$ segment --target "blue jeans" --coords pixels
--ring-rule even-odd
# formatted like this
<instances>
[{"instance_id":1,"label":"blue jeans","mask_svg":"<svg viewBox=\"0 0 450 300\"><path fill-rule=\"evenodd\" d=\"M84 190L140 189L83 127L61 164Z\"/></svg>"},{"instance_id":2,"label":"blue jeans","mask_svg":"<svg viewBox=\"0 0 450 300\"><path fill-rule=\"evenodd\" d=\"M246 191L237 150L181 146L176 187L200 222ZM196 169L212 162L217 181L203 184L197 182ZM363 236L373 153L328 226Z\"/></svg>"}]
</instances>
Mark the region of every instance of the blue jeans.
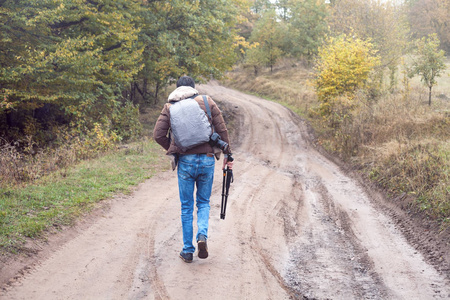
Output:
<instances>
[{"instance_id":1,"label":"blue jeans","mask_svg":"<svg viewBox=\"0 0 450 300\"><path fill-rule=\"evenodd\" d=\"M214 175L215 159L204 154L192 154L188 155L180 155L178 163L178 168L177 172L178 176L179 193L181 204L181 216L183 235L183 252L188 253L195 253L195 248L192 243L193 237L193 222L194 200L194 185L197 189L196 195L197 215L197 228L198 226L197 238L201 234L207 237L209 223L210 199Z\"/></svg>"}]
</instances>

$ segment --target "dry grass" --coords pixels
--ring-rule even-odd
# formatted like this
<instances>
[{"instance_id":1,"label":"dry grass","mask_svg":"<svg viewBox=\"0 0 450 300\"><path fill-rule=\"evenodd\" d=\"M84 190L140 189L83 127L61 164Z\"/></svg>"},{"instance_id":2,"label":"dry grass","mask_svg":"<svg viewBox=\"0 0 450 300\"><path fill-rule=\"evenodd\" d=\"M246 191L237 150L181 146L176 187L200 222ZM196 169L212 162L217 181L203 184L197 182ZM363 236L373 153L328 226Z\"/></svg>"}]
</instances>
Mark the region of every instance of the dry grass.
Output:
<instances>
[{"instance_id":1,"label":"dry grass","mask_svg":"<svg viewBox=\"0 0 450 300\"><path fill-rule=\"evenodd\" d=\"M52 145L39 146L32 135L25 136L22 140L18 140L11 142L4 139L0 139L0 188L17 185L30 182L57 171L64 177L67 169L79 161L95 157L115 147L115 137L104 133L96 128L91 132L89 136L82 137L65 129L59 128L54 133L58 136Z\"/></svg>"},{"instance_id":2,"label":"dry grass","mask_svg":"<svg viewBox=\"0 0 450 300\"><path fill-rule=\"evenodd\" d=\"M224 83L234 87L239 90L250 92L271 100L276 100L294 108L298 114L304 115L309 108L316 105L316 96L311 81L313 78L309 70L302 67L298 67L292 62L286 61L279 67L274 69L273 74L268 70L264 70L256 77L252 70L238 67L232 72L228 73Z\"/></svg>"},{"instance_id":3,"label":"dry grass","mask_svg":"<svg viewBox=\"0 0 450 300\"><path fill-rule=\"evenodd\" d=\"M29 136L25 141L17 141L12 144L0 139L0 178L1 186L15 185L19 183L32 181L37 179L58 169L63 168L75 162L76 156L72 147L62 146L56 149L41 149L37 151L24 151L23 149L33 149L33 141Z\"/></svg>"},{"instance_id":4,"label":"dry grass","mask_svg":"<svg viewBox=\"0 0 450 300\"><path fill-rule=\"evenodd\" d=\"M266 71L256 76L250 71L238 68L228 74L228 78L223 84L281 102L308 120L316 130L320 142L327 150L339 155L365 172L381 186L385 188L394 198L400 195L408 195L416 199L416 208L421 209L434 218L450 223L450 79L449 68L438 80L438 84L433 91L432 105L428 107L428 90L422 86L419 79L415 78L409 82L409 88L399 82L396 93L381 91L382 96L375 100L370 100L363 94L357 96L358 104L354 110L350 112L351 117L340 123L338 127L331 128L324 124L319 116L311 112L318 104L311 82L313 76L310 69L294 65L289 61L272 73Z\"/></svg>"}]
</instances>

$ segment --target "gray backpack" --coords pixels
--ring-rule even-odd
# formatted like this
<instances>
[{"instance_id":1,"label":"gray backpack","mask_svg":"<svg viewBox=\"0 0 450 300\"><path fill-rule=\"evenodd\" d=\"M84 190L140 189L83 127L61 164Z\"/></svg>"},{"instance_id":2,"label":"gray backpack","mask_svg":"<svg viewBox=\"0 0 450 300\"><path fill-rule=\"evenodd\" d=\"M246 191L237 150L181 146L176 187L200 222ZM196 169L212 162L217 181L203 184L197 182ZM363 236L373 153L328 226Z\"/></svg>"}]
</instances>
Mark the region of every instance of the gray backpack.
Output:
<instances>
[{"instance_id":1,"label":"gray backpack","mask_svg":"<svg viewBox=\"0 0 450 300\"><path fill-rule=\"evenodd\" d=\"M204 110L200 106L197 101L192 98L188 98L171 104L170 109L171 132L173 136L176 145L184 152L196 146L209 142L212 131L212 127ZM210 111L206 96L202 96L209 116L210 115Z\"/></svg>"}]
</instances>

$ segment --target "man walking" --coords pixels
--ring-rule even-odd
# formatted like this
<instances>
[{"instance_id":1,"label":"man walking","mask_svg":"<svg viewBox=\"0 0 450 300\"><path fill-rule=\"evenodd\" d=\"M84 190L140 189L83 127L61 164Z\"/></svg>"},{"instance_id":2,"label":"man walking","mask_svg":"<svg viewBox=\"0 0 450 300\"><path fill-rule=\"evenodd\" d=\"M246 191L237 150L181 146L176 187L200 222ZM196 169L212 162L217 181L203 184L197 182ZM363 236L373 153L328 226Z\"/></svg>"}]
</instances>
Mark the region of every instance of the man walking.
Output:
<instances>
[{"instance_id":1,"label":"man walking","mask_svg":"<svg viewBox=\"0 0 450 300\"><path fill-rule=\"evenodd\" d=\"M198 250L198 257L203 259L208 257L208 251L207 244L210 208L210 199L214 174L215 158L219 159L222 151L227 154L231 154L229 144L228 132L221 112L214 101L208 96L200 96L195 88L195 81L190 76L181 76L177 82L177 87L170 95L156 123L153 133L155 141L167 150L167 154L175 156L175 167L178 163L178 171L177 169L180 203L181 201L181 216L183 235L183 248L180 254L181 259L188 263L192 262L195 249L193 242L194 185L196 187L197 225L198 229L196 237ZM210 115L209 121L221 139L228 147L219 148L211 146L211 142L205 142L187 149L177 144L170 134L173 130L171 122L171 105L187 99L194 99L205 113ZM227 165L231 170L233 163L227 161L227 155L226 154L223 162L223 169ZM194 121L194 116L186 116Z\"/></svg>"}]
</instances>

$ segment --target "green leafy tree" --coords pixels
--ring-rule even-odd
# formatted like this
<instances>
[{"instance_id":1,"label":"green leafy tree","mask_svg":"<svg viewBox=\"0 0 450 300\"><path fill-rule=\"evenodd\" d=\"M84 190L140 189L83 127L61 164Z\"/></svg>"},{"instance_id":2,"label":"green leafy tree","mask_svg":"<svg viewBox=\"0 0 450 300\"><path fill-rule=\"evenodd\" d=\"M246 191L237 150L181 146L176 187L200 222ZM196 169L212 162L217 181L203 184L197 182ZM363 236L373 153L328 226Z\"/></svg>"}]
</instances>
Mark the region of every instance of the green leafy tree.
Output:
<instances>
[{"instance_id":1,"label":"green leafy tree","mask_svg":"<svg viewBox=\"0 0 450 300\"><path fill-rule=\"evenodd\" d=\"M260 69L266 65L266 59L264 54L258 46L257 44L256 47L249 49L246 53L245 64L249 66L253 67L255 77L256 76L258 76L258 73Z\"/></svg>"},{"instance_id":2,"label":"green leafy tree","mask_svg":"<svg viewBox=\"0 0 450 300\"><path fill-rule=\"evenodd\" d=\"M214 77L219 78L233 65L237 58L235 49L238 45L238 36L234 28L237 23L241 7L246 3L239 1L225 1L215 0L197 1L177 0L168 2L164 1L149 1L143 4L139 26L141 30L139 35L140 43L145 46L143 56L145 66L136 78L135 84L141 84L142 96L146 95L145 89L147 85L153 86L153 97L156 98L160 89L185 73L198 79Z\"/></svg>"},{"instance_id":3,"label":"green leafy tree","mask_svg":"<svg viewBox=\"0 0 450 300\"><path fill-rule=\"evenodd\" d=\"M413 59L413 62L410 74L410 77L417 75L421 76L421 81L428 87L429 91L429 105L431 105L432 91L433 86L437 85L436 78L440 76L442 71L445 70L446 66L444 62L444 57L445 53L443 50L439 50L440 42L436 34L432 34L427 37L424 37L416 41L416 55Z\"/></svg>"},{"instance_id":4,"label":"green leafy tree","mask_svg":"<svg viewBox=\"0 0 450 300\"><path fill-rule=\"evenodd\" d=\"M46 1L6 1L2 6L4 22L3 43L7 50L3 52L0 82L0 96L3 101L3 107L16 108L35 108L47 103L56 105L62 109L82 131L92 129L95 123L108 124L111 114L116 113L119 106L119 95L140 69L140 58L142 51L137 45L138 29L134 26L135 22L133 13L138 7L139 2L122 0L118 1L107 0L97 1L68 0L64 1L50 0ZM16 49L19 51L11 54L9 49Z\"/></svg>"},{"instance_id":5,"label":"green leafy tree","mask_svg":"<svg viewBox=\"0 0 450 300\"><path fill-rule=\"evenodd\" d=\"M269 0L254 0L253 3L252 7L251 5L251 10L256 14L263 15L264 12L268 10L273 9L273 3Z\"/></svg>"},{"instance_id":6,"label":"green leafy tree","mask_svg":"<svg viewBox=\"0 0 450 300\"><path fill-rule=\"evenodd\" d=\"M278 13L281 19L282 20L286 22L289 18L291 14L291 9L290 4L291 0L276 0L275 3Z\"/></svg>"},{"instance_id":7,"label":"green leafy tree","mask_svg":"<svg viewBox=\"0 0 450 300\"><path fill-rule=\"evenodd\" d=\"M28 61L32 57L35 50L35 45L41 45L51 40L48 30L45 26L38 26L35 24L29 24L28 18L37 14L36 8L28 4L28 1L2 1L0 8L0 113L8 112L13 109L33 106L31 102L26 100L34 93L30 93L22 95L22 91L24 91L28 88L28 84L34 81L30 76L25 76L26 69L35 69Z\"/></svg>"},{"instance_id":8,"label":"green leafy tree","mask_svg":"<svg viewBox=\"0 0 450 300\"><path fill-rule=\"evenodd\" d=\"M249 56L246 62L251 63L255 66L266 65L270 67L271 71L273 71L273 67L277 61L282 55L282 48L285 30L282 23L278 22L276 12L273 10L266 12L258 22L256 23L249 41L258 45L256 48L249 52Z\"/></svg>"},{"instance_id":9,"label":"green leafy tree","mask_svg":"<svg viewBox=\"0 0 450 300\"><path fill-rule=\"evenodd\" d=\"M328 30L328 25L326 21L327 13L326 5L322 2L319 2L315 0L304 0L302 1L291 1L289 8L291 15L288 21L289 28L287 37L287 41L284 47L285 53L289 53L298 58L305 57L311 59L317 54L318 48L322 43Z\"/></svg>"}]
</instances>

